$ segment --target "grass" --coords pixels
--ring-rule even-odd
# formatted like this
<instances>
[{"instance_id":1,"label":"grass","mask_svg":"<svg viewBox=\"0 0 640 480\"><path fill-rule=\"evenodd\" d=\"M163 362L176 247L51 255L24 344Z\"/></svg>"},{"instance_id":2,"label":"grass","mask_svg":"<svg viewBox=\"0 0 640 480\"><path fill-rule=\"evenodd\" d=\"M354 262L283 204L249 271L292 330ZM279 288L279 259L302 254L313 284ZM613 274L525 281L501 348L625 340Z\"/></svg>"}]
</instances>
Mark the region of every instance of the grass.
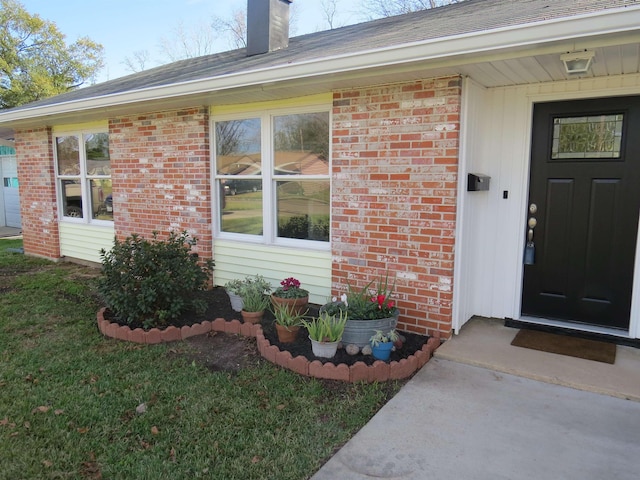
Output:
<instances>
[{"instance_id":1,"label":"grass","mask_svg":"<svg viewBox=\"0 0 640 480\"><path fill-rule=\"evenodd\" d=\"M204 478L237 479L308 479L334 451L347 440L398 390L399 384L347 385L302 377L263 361L238 373L213 372L168 351L185 350L188 344L141 346L102 337L96 329L95 316L100 304L94 290L92 269L70 264L56 264L5 251L7 247L20 247L20 241L0 239L0 479L108 478L113 479L183 479ZM135 407L145 402L147 411L139 415Z\"/></svg>"}]
</instances>

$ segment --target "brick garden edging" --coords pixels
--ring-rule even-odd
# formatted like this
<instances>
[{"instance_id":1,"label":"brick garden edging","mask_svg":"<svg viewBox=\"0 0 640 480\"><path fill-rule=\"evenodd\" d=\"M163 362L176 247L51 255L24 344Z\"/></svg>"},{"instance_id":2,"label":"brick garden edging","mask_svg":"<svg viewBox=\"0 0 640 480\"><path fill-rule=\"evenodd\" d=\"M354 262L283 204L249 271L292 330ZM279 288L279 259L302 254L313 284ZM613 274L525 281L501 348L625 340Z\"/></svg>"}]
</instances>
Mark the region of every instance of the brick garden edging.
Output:
<instances>
[{"instance_id":1,"label":"brick garden edging","mask_svg":"<svg viewBox=\"0 0 640 480\"><path fill-rule=\"evenodd\" d=\"M105 336L125 341L143 344L156 344L184 340L193 336L205 334L211 331L255 337L260 355L268 361L299 374L316 378L354 382L362 381L367 382L383 381L408 378L429 361L435 351L440 345L440 339L438 334L429 338L423 347L407 358L392 362L375 361L371 366L360 361L350 366L343 363L336 365L330 362L324 363L317 360L311 361L303 356L292 357L289 351L281 350L266 339L260 324L243 323L238 320L228 321L222 318L217 319L179 328L170 326L164 330L154 328L147 331L140 328L132 329L104 319L105 307L97 313L98 330Z\"/></svg>"}]
</instances>

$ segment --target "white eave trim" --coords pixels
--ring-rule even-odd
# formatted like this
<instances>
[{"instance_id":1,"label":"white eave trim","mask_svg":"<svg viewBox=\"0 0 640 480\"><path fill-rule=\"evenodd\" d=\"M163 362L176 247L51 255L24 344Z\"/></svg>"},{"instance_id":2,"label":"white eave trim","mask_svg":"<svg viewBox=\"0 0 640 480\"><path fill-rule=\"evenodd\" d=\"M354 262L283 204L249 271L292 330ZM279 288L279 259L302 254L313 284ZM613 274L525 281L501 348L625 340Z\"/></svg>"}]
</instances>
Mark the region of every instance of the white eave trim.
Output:
<instances>
[{"instance_id":1,"label":"white eave trim","mask_svg":"<svg viewBox=\"0 0 640 480\"><path fill-rule=\"evenodd\" d=\"M533 47L542 48L545 44L573 41L605 35L640 32L640 5L540 22L429 40L408 44L277 66L209 78L67 102L41 107L25 108L15 112L0 113L0 125L23 120L126 105L135 103L217 92L240 88L332 74L353 72L373 68L394 66L416 62L435 61L464 56L496 53Z\"/></svg>"}]
</instances>

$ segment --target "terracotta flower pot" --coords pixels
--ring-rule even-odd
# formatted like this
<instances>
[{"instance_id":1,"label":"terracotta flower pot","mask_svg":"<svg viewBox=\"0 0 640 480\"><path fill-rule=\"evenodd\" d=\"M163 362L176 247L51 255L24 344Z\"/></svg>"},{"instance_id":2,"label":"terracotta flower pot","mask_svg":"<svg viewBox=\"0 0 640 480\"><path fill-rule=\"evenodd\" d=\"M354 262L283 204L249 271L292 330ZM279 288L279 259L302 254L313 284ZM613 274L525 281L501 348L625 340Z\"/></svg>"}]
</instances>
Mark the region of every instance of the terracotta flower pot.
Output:
<instances>
[{"instance_id":1,"label":"terracotta flower pot","mask_svg":"<svg viewBox=\"0 0 640 480\"><path fill-rule=\"evenodd\" d=\"M263 317L264 313L264 311L254 312L248 312L242 309L241 314L245 323L251 323L253 324L260 323Z\"/></svg>"},{"instance_id":2,"label":"terracotta flower pot","mask_svg":"<svg viewBox=\"0 0 640 480\"><path fill-rule=\"evenodd\" d=\"M309 296L298 298L288 298L278 297L271 294L271 301L274 307L278 305L287 306L290 308L292 307L296 314L304 314L308 308Z\"/></svg>"},{"instance_id":3,"label":"terracotta flower pot","mask_svg":"<svg viewBox=\"0 0 640 480\"><path fill-rule=\"evenodd\" d=\"M300 328L299 326L294 326L286 327L279 324L275 324L278 336L278 340L282 343L291 343L295 341L297 337L298 332Z\"/></svg>"}]
</instances>

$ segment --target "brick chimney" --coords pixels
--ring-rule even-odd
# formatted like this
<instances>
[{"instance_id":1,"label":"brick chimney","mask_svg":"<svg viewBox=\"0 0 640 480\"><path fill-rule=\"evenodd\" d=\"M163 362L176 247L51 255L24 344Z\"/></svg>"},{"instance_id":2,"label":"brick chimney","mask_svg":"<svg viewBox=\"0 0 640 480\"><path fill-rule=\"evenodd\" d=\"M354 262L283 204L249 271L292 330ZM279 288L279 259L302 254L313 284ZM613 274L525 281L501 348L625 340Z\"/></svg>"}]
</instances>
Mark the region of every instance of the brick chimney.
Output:
<instances>
[{"instance_id":1,"label":"brick chimney","mask_svg":"<svg viewBox=\"0 0 640 480\"><path fill-rule=\"evenodd\" d=\"M247 15L247 56L255 55L269 52L288 47L289 35L289 7L293 0L248 0Z\"/></svg>"}]
</instances>

